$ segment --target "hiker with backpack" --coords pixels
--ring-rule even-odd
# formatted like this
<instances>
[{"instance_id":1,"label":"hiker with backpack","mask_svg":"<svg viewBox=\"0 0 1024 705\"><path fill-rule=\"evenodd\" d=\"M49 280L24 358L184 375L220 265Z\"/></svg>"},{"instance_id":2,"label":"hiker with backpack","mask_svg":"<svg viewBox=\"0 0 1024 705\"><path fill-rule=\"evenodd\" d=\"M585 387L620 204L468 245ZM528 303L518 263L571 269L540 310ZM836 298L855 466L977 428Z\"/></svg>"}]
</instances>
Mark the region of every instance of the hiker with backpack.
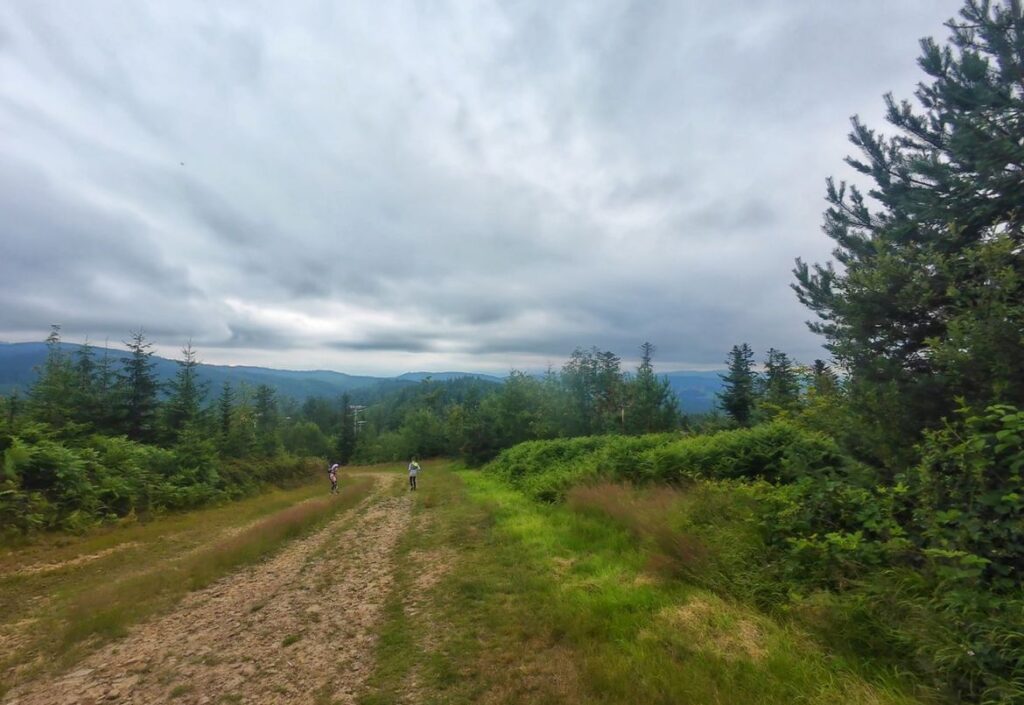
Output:
<instances>
[{"instance_id":1,"label":"hiker with backpack","mask_svg":"<svg viewBox=\"0 0 1024 705\"><path fill-rule=\"evenodd\" d=\"M410 462L408 468L410 490L417 490L417 477L420 470L420 467L415 457L413 457Z\"/></svg>"},{"instance_id":2,"label":"hiker with backpack","mask_svg":"<svg viewBox=\"0 0 1024 705\"><path fill-rule=\"evenodd\" d=\"M338 472L339 466L336 462L330 466L328 473L329 478L331 483L331 494L338 494Z\"/></svg>"}]
</instances>

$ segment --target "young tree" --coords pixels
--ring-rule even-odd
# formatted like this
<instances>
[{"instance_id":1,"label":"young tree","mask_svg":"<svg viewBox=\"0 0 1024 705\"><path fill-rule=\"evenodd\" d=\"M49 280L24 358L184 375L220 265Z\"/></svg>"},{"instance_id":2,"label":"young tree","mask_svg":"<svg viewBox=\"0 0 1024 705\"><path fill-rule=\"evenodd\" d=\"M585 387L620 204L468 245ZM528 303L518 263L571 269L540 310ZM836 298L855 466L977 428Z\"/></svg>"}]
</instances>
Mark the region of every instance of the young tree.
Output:
<instances>
[{"instance_id":1,"label":"young tree","mask_svg":"<svg viewBox=\"0 0 1024 705\"><path fill-rule=\"evenodd\" d=\"M626 429L632 433L650 433L670 430L677 424L679 416L678 401L667 379L659 379L653 372L653 355L656 347L648 341L641 345L641 359L635 378L629 383L629 396L631 401L626 418Z\"/></svg>"},{"instance_id":2,"label":"young tree","mask_svg":"<svg viewBox=\"0 0 1024 705\"><path fill-rule=\"evenodd\" d=\"M17 421L21 411L21 400L18 389L14 388L9 396L5 401L5 412L4 416L8 429L12 431L16 429Z\"/></svg>"},{"instance_id":3,"label":"young tree","mask_svg":"<svg viewBox=\"0 0 1024 705\"><path fill-rule=\"evenodd\" d=\"M763 395L762 402L778 410L791 410L796 407L799 402L800 392L800 382L796 369L785 353L771 347L767 354L763 384Z\"/></svg>"},{"instance_id":4,"label":"young tree","mask_svg":"<svg viewBox=\"0 0 1024 705\"><path fill-rule=\"evenodd\" d=\"M624 405L624 380L620 366L620 358L610 351L602 351L593 346L588 352L578 347L562 370L562 383L569 396L569 435L587 435L621 428Z\"/></svg>"},{"instance_id":5,"label":"young tree","mask_svg":"<svg viewBox=\"0 0 1024 705\"><path fill-rule=\"evenodd\" d=\"M726 361L728 365L728 373L721 376L724 388L718 395L721 408L737 423L743 426L750 425L757 397L755 384L756 378L753 369L753 353L748 344L744 343L732 348Z\"/></svg>"},{"instance_id":6,"label":"young tree","mask_svg":"<svg viewBox=\"0 0 1024 705\"><path fill-rule=\"evenodd\" d=\"M587 351L577 347L561 370L561 380L568 397L566 423L568 435L575 436L589 435L598 431L597 412L598 362L596 358L597 348Z\"/></svg>"},{"instance_id":7,"label":"young tree","mask_svg":"<svg viewBox=\"0 0 1024 705\"><path fill-rule=\"evenodd\" d=\"M813 363L810 370L810 383L811 387L818 396L829 396L835 394L839 388L839 381L835 372L822 360L816 359Z\"/></svg>"},{"instance_id":8,"label":"young tree","mask_svg":"<svg viewBox=\"0 0 1024 705\"><path fill-rule=\"evenodd\" d=\"M341 409L339 425L335 443L335 460L342 465L347 465L351 460L355 452L356 444L356 420L352 408L351 397L347 392L342 395L340 402Z\"/></svg>"},{"instance_id":9,"label":"young tree","mask_svg":"<svg viewBox=\"0 0 1024 705\"><path fill-rule=\"evenodd\" d=\"M93 377L93 393L96 406L96 413L92 423L97 432L112 434L120 432L120 401L117 394L118 375L114 369L109 347L105 344L102 354L98 357Z\"/></svg>"},{"instance_id":10,"label":"young tree","mask_svg":"<svg viewBox=\"0 0 1024 705\"><path fill-rule=\"evenodd\" d=\"M222 439L226 439L230 435L232 426L232 417L234 409L234 393L229 382L225 381L222 386L221 392L217 401L217 414L219 418L219 430Z\"/></svg>"},{"instance_id":11,"label":"young tree","mask_svg":"<svg viewBox=\"0 0 1024 705\"><path fill-rule=\"evenodd\" d=\"M952 413L958 396L979 407L994 401L1024 402L1024 213L1021 198L1024 188L1024 80L1024 12L1020 1L967 0L957 20L950 20L951 44L942 47L932 39L923 40L919 64L930 79L917 89L918 106L886 96L887 120L897 134L886 137L854 118L850 140L862 155L846 162L874 183L868 193L842 182L827 181L826 234L837 244L834 253L840 266L796 264L794 288L800 300L820 318L810 328L826 337L827 347L848 373L851 404L882 447L909 448L924 429Z\"/></svg>"},{"instance_id":12,"label":"young tree","mask_svg":"<svg viewBox=\"0 0 1024 705\"><path fill-rule=\"evenodd\" d=\"M599 430L606 431L617 430L622 432L624 424L626 400L625 387L625 378L621 368L621 358L610 351L600 351L594 350L597 361L597 388L596 392Z\"/></svg>"},{"instance_id":13,"label":"young tree","mask_svg":"<svg viewBox=\"0 0 1024 705\"><path fill-rule=\"evenodd\" d=\"M277 436L278 424L278 412L276 396L273 388L265 384L261 384L256 389L254 406L256 439L258 449L261 454L268 457L275 455L279 449L279 440Z\"/></svg>"},{"instance_id":14,"label":"young tree","mask_svg":"<svg viewBox=\"0 0 1024 705\"><path fill-rule=\"evenodd\" d=\"M253 396L251 388L243 382L236 391L227 385L228 393L223 389L218 401L218 413L221 417L221 429L220 448L221 454L227 457L242 458L249 456L258 449L262 452L262 448L258 442L257 430L258 424L257 415L253 407ZM226 423L224 415L226 407L228 409Z\"/></svg>"},{"instance_id":15,"label":"young tree","mask_svg":"<svg viewBox=\"0 0 1024 705\"><path fill-rule=\"evenodd\" d=\"M198 379L198 358L190 340L182 350L182 359L177 361L178 370L174 380L169 385L169 397L166 408L166 423L171 436L176 438L185 426L194 423L199 415L201 406L208 390Z\"/></svg>"},{"instance_id":16,"label":"young tree","mask_svg":"<svg viewBox=\"0 0 1024 705\"><path fill-rule=\"evenodd\" d=\"M46 340L47 348L47 356L42 368L38 370L38 377L29 392L30 409L34 418L60 428L73 416L72 395L74 376L72 365L61 344L60 325L51 325L51 331Z\"/></svg>"},{"instance_id":17,"label":"young tree","mask_svg":"<svg viewBox=\"0 0 1024 705\"><path fill-rule=\"evenodd\" d=\"M143 331L132 332L130 341L124 341L131 355L122 359L122 371L118 379L122 401L124 431L130 439L143 442L151 442L155 435L159 384L154 371L155 365L151 358L153 354L152 344L146 341Z\"/></svg>"},{"instance_id":18,"label":"young tree","mask_svg":"<svg viewBox=\"0 0 1024 705\"><path fill-rule=\"evenodd\" d=\"M75 360L72 367L72 378L70 394L70 404L75 421L87 427L95 429L97 420L101 415L101 401L98 397L96 388L97 374L97 367L94 348L86 341L74 354Z\"/></svg>"}]
</instances>

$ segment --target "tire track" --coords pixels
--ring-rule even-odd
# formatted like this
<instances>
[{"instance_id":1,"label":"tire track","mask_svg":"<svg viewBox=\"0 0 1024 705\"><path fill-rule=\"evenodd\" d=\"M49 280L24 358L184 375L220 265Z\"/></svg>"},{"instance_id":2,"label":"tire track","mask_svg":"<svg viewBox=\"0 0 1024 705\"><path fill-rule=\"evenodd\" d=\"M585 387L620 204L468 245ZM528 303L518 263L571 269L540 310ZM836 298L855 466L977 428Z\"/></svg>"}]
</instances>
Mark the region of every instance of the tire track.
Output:
<instances>
[{"instance_id":1,"label":"tire track","mask_svg":"<svg viewBox=\"0 0 1024 705\"><path fill-rule=\"evenodd\" d=\"M311 703L318 702L353 703L372 667L376 634L386 596L393 581L395 548L410 520L410 497L386 497L379 489L361 511L347 512L313 535L290 544L268 561L230 576L186 597L172 613L134 628L127 637L88 656L70 673L18 687L3 699L9 705L129 703ZM401 480L384 475L382 484Z\"/></svg>"}]
</instances>

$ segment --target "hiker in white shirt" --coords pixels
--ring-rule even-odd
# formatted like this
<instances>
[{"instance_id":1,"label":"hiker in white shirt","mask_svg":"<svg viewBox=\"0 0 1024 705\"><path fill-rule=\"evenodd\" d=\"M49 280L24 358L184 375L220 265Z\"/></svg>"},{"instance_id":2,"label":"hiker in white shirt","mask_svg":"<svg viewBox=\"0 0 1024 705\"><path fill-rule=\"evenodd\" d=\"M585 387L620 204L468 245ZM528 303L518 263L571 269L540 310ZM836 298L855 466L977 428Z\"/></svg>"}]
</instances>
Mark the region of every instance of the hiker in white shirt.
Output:
<instances>
[{"instance_id":1,"label":"hiker in white shirt","mask_svg":"<svg viewBox=\"0 0 1024 705\"><path fill-rule=\"evenodd\" d=\"M417 478L420 467L415 457L413 457L408 465L409 481L410 490L417 490Z\"/></svg>"}]
</instances>

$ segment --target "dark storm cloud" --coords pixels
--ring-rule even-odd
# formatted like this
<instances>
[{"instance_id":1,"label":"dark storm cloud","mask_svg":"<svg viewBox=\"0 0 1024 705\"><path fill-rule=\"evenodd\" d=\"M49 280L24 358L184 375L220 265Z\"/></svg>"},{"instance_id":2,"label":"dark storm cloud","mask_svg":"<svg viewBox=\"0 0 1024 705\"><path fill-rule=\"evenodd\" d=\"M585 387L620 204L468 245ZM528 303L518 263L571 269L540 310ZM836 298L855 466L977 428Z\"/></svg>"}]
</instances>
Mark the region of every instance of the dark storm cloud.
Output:
<instances>
[{"instance_id":1,"label":"dark storm cloud","mask_svg":"<svg viewBox=\"0 0 1024 705\"><path fill-rule=\"evenodd\" d=\"M16 0L0 8L0 339L42 338L49 323L61 322L69 336L119 339L140 325L171 352L191 337L206 360L391 372L431 366L493 368L559 363L577 346L595 345L634 358L640 341L652 340L664 364L718 365L731 344L746 340L759 350L776 345L806 360L823 354L788 286L793 258L825 259L831 246L819 233L824 176L844 174L846 118L857 111L876 124L885 90L906 97L919 77L914 61L919 36L939 34L958 1L824 3L812 1L440 3L427 9L414 3L134 2L65 3Z\"/></svg>"}]
</instances>

